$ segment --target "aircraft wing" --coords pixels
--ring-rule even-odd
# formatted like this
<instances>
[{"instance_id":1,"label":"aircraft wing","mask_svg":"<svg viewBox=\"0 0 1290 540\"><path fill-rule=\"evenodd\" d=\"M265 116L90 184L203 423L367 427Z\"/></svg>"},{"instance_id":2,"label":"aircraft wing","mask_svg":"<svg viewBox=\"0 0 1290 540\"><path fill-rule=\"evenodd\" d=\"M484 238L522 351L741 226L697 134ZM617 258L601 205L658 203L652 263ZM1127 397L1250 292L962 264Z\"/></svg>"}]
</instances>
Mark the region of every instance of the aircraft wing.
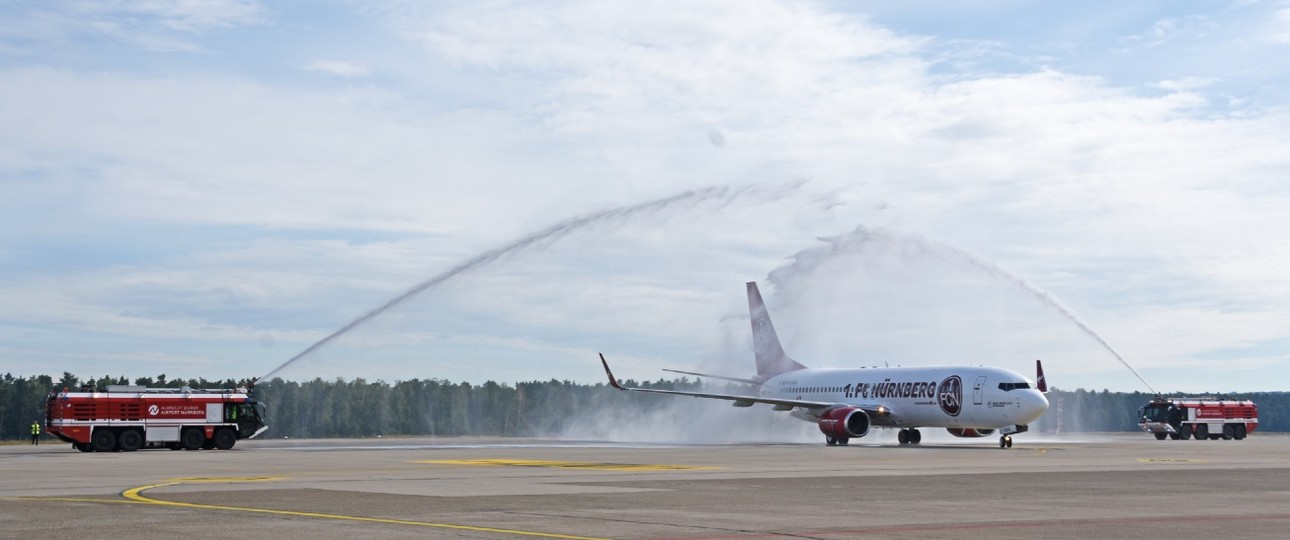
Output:
<instances>
[{"instance_id":1,"label":"aircraft wing","mask_svg":"<svg viewBox=\"0 0 1290 540\"><path fill-rule=\"evenodd\" d=\"M700 373L663 368L660 368L665 371L700 377L713 378L757 386L761 384L760 381L753 379Z\"/></svg>"},{"instance_id":2,"label":"aircraft wing","mask_svg":"<svg viewBox=\"0 0 1290 540\"><path fill-rule=\"evenodd\" d=\"M621 385L613 375L603 354L599 355L612 387L619 390L678 395L732 401L735 406L747 407L757 403L769 404L787 409L798 407L810 409L826 409L845 405L834 402L826 402L772 398L757 396L738 395L683 391L626 387Z\"/></svg>"}]
</instances>

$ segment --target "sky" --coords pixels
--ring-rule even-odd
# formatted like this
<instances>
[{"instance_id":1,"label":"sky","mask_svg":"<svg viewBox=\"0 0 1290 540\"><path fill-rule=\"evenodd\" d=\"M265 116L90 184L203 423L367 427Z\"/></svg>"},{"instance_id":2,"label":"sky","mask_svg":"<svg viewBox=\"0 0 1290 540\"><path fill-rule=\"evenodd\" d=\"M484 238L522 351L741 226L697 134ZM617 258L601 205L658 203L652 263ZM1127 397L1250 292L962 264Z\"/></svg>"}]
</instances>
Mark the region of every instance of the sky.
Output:
<instances>
[{"instance_id":1,"label":"sky","mask_svg":"<svg viewBox=\"0 0 1290 540\"><path fill-rule=\"evenodd\" d=\"M275 2L200 0L0 2L0 372L81 376L328 379L601 382L597 352L605 352L620 378L658 379L666 368L747 376L753 370L743 282L758 281L788 353L809 367L993 364L1033 376L1034 359L1043 359L1049 384L1064 389L1174 392L1284 391L1290 376L1290 63L1290 1L876 2L685 1L661 3L454 1ZM302 352L363 316L361 324L301 356Z\"/></svg>"}]
</instances>

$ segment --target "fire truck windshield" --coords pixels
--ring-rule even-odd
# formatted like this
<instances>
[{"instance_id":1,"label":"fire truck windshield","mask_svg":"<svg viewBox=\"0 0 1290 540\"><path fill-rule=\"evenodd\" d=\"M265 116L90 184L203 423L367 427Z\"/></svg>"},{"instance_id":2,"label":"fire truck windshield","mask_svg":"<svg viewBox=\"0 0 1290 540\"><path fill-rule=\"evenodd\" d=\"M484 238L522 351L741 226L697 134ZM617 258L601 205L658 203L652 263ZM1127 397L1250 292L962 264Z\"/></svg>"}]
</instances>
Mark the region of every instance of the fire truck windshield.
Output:
<instances>
[{"instance_id":1,"label":"fire truck windshield","mask_svg":"<svg viewBox=\"0 0 1290 540\"><path fill-rule=\"evenodd\" d=\"M1168 421L1168 411L1166 406L1150 405L1142 408L1141 411L1141 418L1147 422L1164 422Z\"/></svg>"}]
</instances>

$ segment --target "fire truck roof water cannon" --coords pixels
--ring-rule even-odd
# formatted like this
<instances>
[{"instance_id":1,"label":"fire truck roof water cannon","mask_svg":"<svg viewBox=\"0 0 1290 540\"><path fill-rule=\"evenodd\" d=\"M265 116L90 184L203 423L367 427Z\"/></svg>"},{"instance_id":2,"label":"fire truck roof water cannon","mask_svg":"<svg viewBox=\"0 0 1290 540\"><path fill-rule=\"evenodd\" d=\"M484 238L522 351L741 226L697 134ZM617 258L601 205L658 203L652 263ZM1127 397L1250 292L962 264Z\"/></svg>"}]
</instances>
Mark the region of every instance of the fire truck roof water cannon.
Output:
<instances>
[{"instance_id":1,"label":"fire truck roof water cannon","mask_svg":"<svg viewBox=\"0 0 1290 540\"><path fill-rule=\"evenodd\" d=\"M168 448L173 450L232 449L238 439L250 439L266 431L264 405L250 397L249 390L254 384L253 380L246 388L228 389L161 388L155 389L129 385L110 385L103 391L92 390L51 392L46 401L46 431L83 452L134 451L143 448Z\"/></svg>"},{"instance_id":2,"label":"fire truck roof water cannon","mask_svg":"<svg viewBox=\"0 0 1290 540\"><path fill-rule=\"evenodd\" d=\"M1157 440L1171 439L1176 440L1185 440L1193 438L1200 440L1210 439L1241 440L1258 428L1257 404L1248 400L1241 401L1210 398L1171 398L1157 397L1139 410L1139 425L1143 430L1154 434Z\"/></svg>"}]
</instances>

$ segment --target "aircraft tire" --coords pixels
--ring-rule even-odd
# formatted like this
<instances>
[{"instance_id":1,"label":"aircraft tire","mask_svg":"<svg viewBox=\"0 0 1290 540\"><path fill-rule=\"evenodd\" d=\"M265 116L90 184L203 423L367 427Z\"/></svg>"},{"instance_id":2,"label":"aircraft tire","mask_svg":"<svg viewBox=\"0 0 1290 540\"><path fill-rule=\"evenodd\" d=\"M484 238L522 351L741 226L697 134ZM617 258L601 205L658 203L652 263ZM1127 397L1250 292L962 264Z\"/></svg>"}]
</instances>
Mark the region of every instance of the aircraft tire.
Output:
<instances>
[{"instance_id":1,"label":"aircraft tire","mask_svg":"<svg viewBox=\"0 0 1290 540\"><path fill-rule=\"evenodd\" d=\"M915 445L920 444L921 440L921 433L918 429L914 428L909 430L910 439L910 443Z\"/></svg>"},{"instance_id":2,"label":"aircraft tire","mask_svg":"<svg viewBox=\"0 0 1290 540\"><path fill-rule=\"evenodd\" d=\"M835 446L838 444L838 440L835 438L831 436L826 436L826 444L829 446Z\"/></svg>"},{"instance_id":3,"label":"aircraft tire","mask_svg":"<svg viewBox=\"0 0 1290 540\"><path fill-rule=\"evenodd\" d=\"M910 439L908 430L904 429L900 429L898 433L898 443L901 445L905 445L910 443Z\"/></svg>"},{"instance_id":4,"label":"aircraft tire","mask_svg":"<svg viewBox=\"0 0 1290 540\"><path fill-rule=\"evenodd\" d=\"M838 438L838 444L844 446L849 444L849 438Z\"/></svg>"}]
</instances>

